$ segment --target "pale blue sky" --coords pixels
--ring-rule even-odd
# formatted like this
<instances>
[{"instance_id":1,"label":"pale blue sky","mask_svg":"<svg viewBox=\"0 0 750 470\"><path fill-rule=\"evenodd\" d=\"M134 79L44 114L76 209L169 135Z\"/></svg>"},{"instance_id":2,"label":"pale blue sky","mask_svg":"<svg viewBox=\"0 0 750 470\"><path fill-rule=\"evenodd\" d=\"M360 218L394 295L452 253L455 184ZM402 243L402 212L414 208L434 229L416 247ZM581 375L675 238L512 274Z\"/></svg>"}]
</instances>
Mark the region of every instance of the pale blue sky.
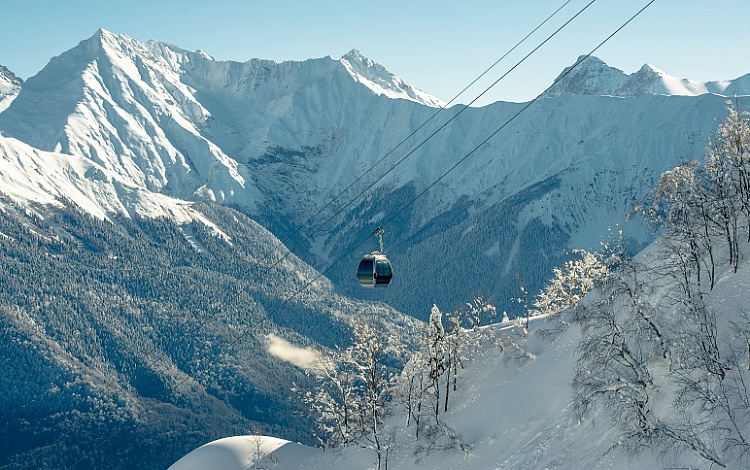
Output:
<instances>
[{"instance_id":1,"label":"pale blue sky","mask_svg":"<svg viewBox=\"0 0 750 470\"><path fill-rule=\"evenodd\" d=\"M442 99L449 100L566 0L455 0L306 1L172 0L0 0L0 62L25 80L40 71L49 60L94 34L99 27L143 40L158 39L190 50L201 49L219 60L245 61L255 57L280 61L332 56L338 57L355 48L406 81ZM732 79L750 73L750 0L726 0L715 2L692 0L658 0L637 19L595 54L607 63L632 74L648 62L674 76L704 81ZM544 90L564 68L589 51L649 0L598 0L558 36L498 85L483 102L500 100L525 101ZM590 0L571 0L555 19L502 64L480 86L492 82ZM482 89L478 88L459 100L467 103Z\"/></svg>"}]
</instances>

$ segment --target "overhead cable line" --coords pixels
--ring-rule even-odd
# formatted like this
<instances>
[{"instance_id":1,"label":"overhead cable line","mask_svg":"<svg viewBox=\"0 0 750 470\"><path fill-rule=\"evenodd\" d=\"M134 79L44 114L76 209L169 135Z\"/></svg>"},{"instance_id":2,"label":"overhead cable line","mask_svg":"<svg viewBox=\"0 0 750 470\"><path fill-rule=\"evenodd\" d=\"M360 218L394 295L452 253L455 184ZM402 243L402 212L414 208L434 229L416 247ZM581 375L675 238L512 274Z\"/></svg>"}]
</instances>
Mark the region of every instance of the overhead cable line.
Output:
<instances>
[{"instance_id":1,"label":"overhead cable line","mask_svg":"<svg viewBox=\"0 0 750 470\"><path fill-rule=\"evenodd\" d=\"M483 96L518 67L592 5L597 0L591 0L586 5L533 49L471 101L439 127L425 138L416 146L395 163L384 173L377 178L362 190L346 204L317 227L300 242L287 251L283 256L274 263L267 267L266 274L289 255L319 232L338 216L346 210L350 208L355 202L418 150L426 143L461 115ZM413 132L409 137L400 143L399 146L414 134ZM439 113L442 109L433 115L432 118ZM554 14L545 20L546 23ZM342 191L336 199L343 193ZM357 179L358 182L362 177ZM386 157L379 161L376 165ZM391 151L386 156L390 155Z\"/></svg>"},{"instance_id":2,"label":"overhead cable line","mask_svg":"<svg viewBox=\"0 0 750 470\"><path fill-rule=\"evenodd\" d=\"M399 216L433 187L476 152L490 140L509 125L514 120L554 87L558 83L566 77L582 63L588 59L600 48L635 19L652 4L657 0L651 0L619 27L596 46L588 53L577 60L575 64L566 70L546 89L525 105L498 128L446 171L438 178L415 197L411 201L400 208L397 212L380 224L381 227L386 226Z\"/></svg>"},{"instance_id":3,"label":"overhead cable line","mask_svg":"<svg viewBox=\"0 0 750 470\"><path fill-rule=\"evenodd\" d=\"M649 2L595 47L587 54L579 58L576 63L565 71L546 89L523 107L492 133L478 145L460 159L437 179L428 186L408 203L402 207L385 221L381 226L386 226L424 195L428 191L442 180L496 135L500 132L563 79L590 57L613 37L644 12L644 11L657 0L650 0ZM269 319L274 314L304 291L311 287L314 283L365 243L369 240L370 235L368 235L342 256L337 259L325 270L320 272L309 281L283 301L283 302L270 312L265 313L265 319ZM107 442L114 438L123 428L120 428L75 463L67 469L70 470L79 463L87 458ZM236 345L250 333L251 329L248 328L229 343L222 349L225 350ZM193 376L187 376L173 387L178 388ZM563 27L584 11L582 10L567 22ZM486 90L471 102L473 103L488 91ZM593 0L583 9L587 8L597 0ZM540 45L532 51L532 53L539 49ZM557 34L562 27L552 34ZM550 38L547 38L542 44L546 43ZM433 133L427 140L432 137L436 133ZM237 298L233 297L230 302ZM523 59L524 61L531 53ZM501 80L499 79L492 86ZM151 363L152 366L156 361ZM23 467L27 467L30 463ZM425 140L420 145L424 144Z\"/></svg>"},{"instance_id":4,"label":"overhead cable line","mask_svg":"<svg viewBox=\"0 0 750 470\"><path fill-rule=\"evenodd\" d=\"M452 98L449 102L439 108L424 122L402 140L330 201L315 212L315 215L311 217L290 234L281 240L268 252L248 268L247 272L252 271L281 247L285 247L287 242L326 209L334 203L375 168L442 112L453 102L470 88L540 29L573 0L567 0L477 77ZM313 231L287 251L275 262L266 267L266 274L313 237L398 166L426 142L455 119L482 96L495 86L522 62L526 60L531 54L529 54L493 83L478 96L423 141L414 149L408 153L387 171L350 200L350 201L322 223L316 226ZM548 41L592 4L597 0L591 0L587 5L544 41L542 45ZM229 292L229 287L211 298L206 307L210 307L215 300ZM231 303L243 293L242 290L221 305L219 309ZM206 317L192 332L199 331L210 317ZM535 51L542 46L536 46Z\"/></svg>"},{"instance_id":5,"label":"overhead cable line","mask_svg":"<svg viewBox=\"0 0 750 470\"><path fill-rule=\"evenodd\" d=\"M315 214L319 214L333 204L341 197L405 143L424 127L475 84L540 29L567 5L573 0L566 0L565 2L512 47L504 54L446 103L441 106L426 120L369 168L326 204L316 211ZM289 235L279 242L274 248L272 252L279 248L311 222L314 220L315 216L312 216ZM299 246L310 238L309 236L294 248ZM362 195L358 194L355 199Z\"/></svg>"},{"instance_id":6,"label":"overhead cable line","mask_svg":"<svg viewBox=\"0 0 750 470\"><path fill-rule=\"evenodd\" d=\"M504 129L550 90L595 53L599 49L653 4L657 0L651 0L625 22L596 46L588 53L577 60L575 64L566 70L555 79L551 85L529 102L486 138L460 159L437 179L382 223L380 227L386 226L399 216L426 193L471 156L496 135ZM368 235L342 256L335 260L328 268L320 272L273 310L266 314L267 318L278 311L301 293L307 289L334 267L369 240L371 235ZM250 333L251 329L246 329L225 347L229 348L235 345ZM189 377L177 384L178 386L187 381Z\"/></svg>"},{"instance_id":7,"label":"overhead cable line","mask_svg":"<svg viewBox=\"0 0 750 470\"><path fill-rule=\"evenodd\" d=\"M479 144L460 159L437 179L385 221L381 226L382 227L390 223L418 200L428 191L442 180L456 168L474 154L478 150L543 96L591 56L600 48L635 19L652 4L657 0L651 0L587 54L579 58L576 63L564 72L547 88L507 120ZM279 305L270 312L265 315L267 319L277 312L301 293L309 288L329 271L369 240L371 235L368 235L337 259L327 268L319 273L288 297ZM250 333L251 329L247 329L225 346L225 349L232 347L238 343ZM187 377L174 386L178 387L193 377Z\"/></svg>"},{"instance_id":8,"label":"overhead cable line","mask_svg":"<svg viewBox=\"0 0 750 470\"><path fill-rule=\"evenodd\" d=\"M336 217L353 204L357 200L420 148L479 99L555 36L592 5L597 0L591 0L586 5L527 54L512 67L477 96L468 104L394 164L382 175L364 189L342 208L320 225L302 241L290 249L274 263L266 267L266 274L268 273L295 250L311 238ZM288 298L271 313L274 313L307 288L344 258L339 258L328 268L317 276L300 290ZM221 308L235 301L245 290L240 290L237 294L227 300ZM357 244L354 249L358 248L368 240L364 239L361 243ZM414 199L407 206L414 204ZM349 256L353 250L344 255ZM428 187L435 186L436 182ZM549 20L550 16L545 21ZM418 197L425 193L423 192Z\"/></svg>"}]
</instances>

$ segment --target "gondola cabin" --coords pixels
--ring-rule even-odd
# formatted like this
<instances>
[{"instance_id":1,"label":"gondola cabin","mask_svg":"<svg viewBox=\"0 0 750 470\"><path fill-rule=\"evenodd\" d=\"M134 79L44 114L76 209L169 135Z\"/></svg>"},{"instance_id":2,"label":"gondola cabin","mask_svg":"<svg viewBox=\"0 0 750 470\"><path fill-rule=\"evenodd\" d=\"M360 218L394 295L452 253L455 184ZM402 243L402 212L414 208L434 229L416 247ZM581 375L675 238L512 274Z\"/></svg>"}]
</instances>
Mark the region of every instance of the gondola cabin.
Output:
<instances>
[{"instance_id":1,"label":"gondola cabin","mask_svg":"<svg viewBox=\"0 0 750 470\"><path fill-rule=\"evenodd\" d=\"M359 264L357 272L357 278L361 286L365 288L388 287L392 279L393 272L391 264L385 255L375 252L363 256Z\"/></svg>"}]
</instances>

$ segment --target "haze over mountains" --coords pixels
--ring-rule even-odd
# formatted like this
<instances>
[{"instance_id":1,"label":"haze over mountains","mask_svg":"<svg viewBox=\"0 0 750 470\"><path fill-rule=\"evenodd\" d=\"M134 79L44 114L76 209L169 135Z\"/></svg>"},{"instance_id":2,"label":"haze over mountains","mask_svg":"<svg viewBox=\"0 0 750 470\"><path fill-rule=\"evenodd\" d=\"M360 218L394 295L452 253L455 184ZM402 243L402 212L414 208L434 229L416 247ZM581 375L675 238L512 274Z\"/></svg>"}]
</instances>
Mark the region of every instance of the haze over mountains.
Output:
<instances>
[{"instance_id":1,"label":"haze over mountains","mask_svg":"<svg viewBox=\"0 0 750 470\"><path fill-rule=\"evenodd\" d=\"M30 391L18 388L2 403L8 424L4 434L15 433L21 446L4 458L25 462L78 418L77 433L57 446L94 442L98 427L78 409L102 409L103 421L125 423L129 455L154 451L169 441L176 457L221 431L265 424L301 436L304 420L274 421L293 415L288 408L269 416L265 410L290 401L292 380L304 380L304 373L268 354L268 335L277 333L300 344L330 349L349 339L348 315L371 315L374 308L385 325L407 334L416 324L398 312L425 319L433 302L447 311L479 294L495 300L501 310L518 313L519 285L534 293L571 248L595 248L610 228L623 225L633 252L651 240L651 234L626 219L634 203L643 199L661 173L684 160L702 158L705 145L725 111L726 98L749 93L750 75L725 83L699 83L677 79L648 66L629 76L591 57L517 117L525 104L500 102L481 108L453 107L440 111L443 102L408 84L358 52L300 62L224 61L157 41L144 42L101 29L24 82L0 68L0 187L5 276L3 331L3 360L10 363L27 356L30 370L44 370L33 389L40 396L55 396L31 416L20 412ZM396 271L392 288L363 293L352 276L359 257L377 246L367 238L378 225L384 225L386 249ZM287 261L271 268L262 257L288 236L287 248L302 244ZM285 300L317 275L326 271L310 292L284 308ZM242 353L228 353L223 349L244 331L253 331ZM179 341L208 321L188 352ZM258 312L274 312L269 326L254 330ZM65 397L44 388L46 381L64 380ZM25 424L30 417L46 422L44 433ZM195 381L195 390L172 390L183 379ZM471 156L433 187L433 183L469 152ZM175 445L170 432L191 431ZM33 281L40 271L45 273L37 293ZM158 403L156 416L138 414ZM458 114L455 120L427 140L436 129ZM248 273L258 263L264 275ZM40 306L62 299L52 310ZM70 339L74 331L86 331L81 338ZM26 371L11 380L27 381ZM226 421L210 421L220 412Z\"/></svg>"}]
</instances>

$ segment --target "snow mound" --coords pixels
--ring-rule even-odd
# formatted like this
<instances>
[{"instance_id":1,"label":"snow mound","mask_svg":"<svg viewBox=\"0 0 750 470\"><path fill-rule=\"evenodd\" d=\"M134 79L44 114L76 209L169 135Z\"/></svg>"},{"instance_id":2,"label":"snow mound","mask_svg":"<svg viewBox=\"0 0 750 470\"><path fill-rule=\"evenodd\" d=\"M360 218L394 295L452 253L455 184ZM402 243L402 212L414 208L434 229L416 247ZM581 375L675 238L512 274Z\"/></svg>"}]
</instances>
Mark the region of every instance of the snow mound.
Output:
<instances>
[{"instance_id":1,"label":"snow mound","mask_svg":"<svg viewBox=\"0 0 750 470\"><path fill-rule=\"evenodd\" d=\"M169 467L169 470L204 470L210 468L224 470L243 470L257 467L252 466L265 458L273 458L274 452L288 445L292 447L303 447L285 440L271 437L252 435L238 436L224 438L207 444L191 452Z\"/></svg>"}]
</instances>

